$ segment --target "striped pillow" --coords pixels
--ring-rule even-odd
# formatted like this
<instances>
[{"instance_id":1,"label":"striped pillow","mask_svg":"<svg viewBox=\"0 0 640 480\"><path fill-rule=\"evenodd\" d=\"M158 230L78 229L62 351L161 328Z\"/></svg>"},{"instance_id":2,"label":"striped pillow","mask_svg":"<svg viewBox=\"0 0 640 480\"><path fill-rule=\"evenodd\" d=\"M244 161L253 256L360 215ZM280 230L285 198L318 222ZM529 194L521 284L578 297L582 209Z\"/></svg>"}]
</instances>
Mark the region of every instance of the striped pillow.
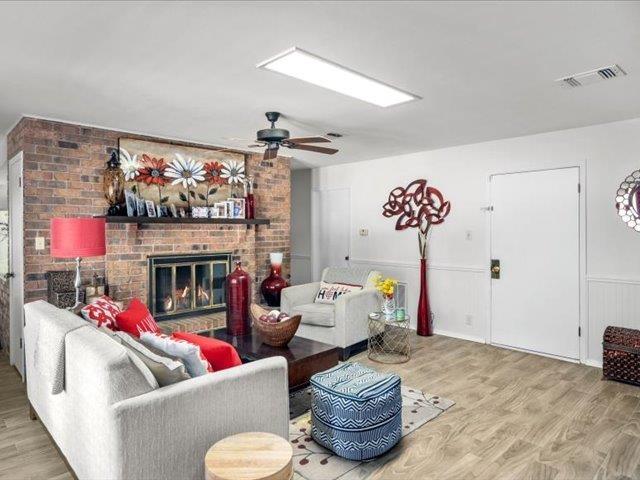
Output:
<instances>
[{"instance_id":1,"label":"striped pillow","mask_svg":"<svg viewBox=\"0 0 640 480\"><path fill-rule=\"evenodd\" d=\"M145 344L154 347L168 355L178 357L184 362L188 372L193 377L200 376L214 371L207 359L203 356L199 346L186 341L158 333L142 332L139 339Z\"/></svg>"}]
</instances>

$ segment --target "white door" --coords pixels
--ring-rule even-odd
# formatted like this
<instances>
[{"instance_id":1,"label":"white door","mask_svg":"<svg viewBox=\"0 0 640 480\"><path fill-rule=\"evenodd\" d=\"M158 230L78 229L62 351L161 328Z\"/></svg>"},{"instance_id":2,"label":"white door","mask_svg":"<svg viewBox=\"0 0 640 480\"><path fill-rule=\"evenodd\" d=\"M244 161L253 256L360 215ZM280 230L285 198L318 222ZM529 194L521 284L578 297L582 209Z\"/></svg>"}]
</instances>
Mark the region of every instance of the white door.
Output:
<instances>
[{"instance_id":1,"label":"white door","mask_svg":"<svg viewBox=\"0 0 640 480\"><path fill-rule=\"evenodd\" d=\"M318 206L318 228L319 234L317 250L319 273L326 267L348 266L350 251L350 189L335 189L333 190L325 190L317 192Z\"/></svg>"},{"instance_id":2,"label":"white door","mask_svg":"<svg viewBox=\"0 0 640 480\"><path fill-rule=\"evenodd\" d=\"M579 359L579 271L579 172L578 167L530 172L495 175L491 177L491 193L493 210L491 216L491 262L499 261L499 278L491 279L491 343L572 359Z\"/></svg>"},{"instance_id":3,"label":"white door","mask_svg":"<svg viewBox=\"0 0 640 480\"><path fill-rule=\"evenodd\" d=\"M9 224L9 239L10 305L10 363L15 366L24 379L23 316L23 307L24 303L23 292L24 283L23 264L23 199L22 180L23 160L21 152L9 161L8 196Z\"/></svg>"}]
</instances>

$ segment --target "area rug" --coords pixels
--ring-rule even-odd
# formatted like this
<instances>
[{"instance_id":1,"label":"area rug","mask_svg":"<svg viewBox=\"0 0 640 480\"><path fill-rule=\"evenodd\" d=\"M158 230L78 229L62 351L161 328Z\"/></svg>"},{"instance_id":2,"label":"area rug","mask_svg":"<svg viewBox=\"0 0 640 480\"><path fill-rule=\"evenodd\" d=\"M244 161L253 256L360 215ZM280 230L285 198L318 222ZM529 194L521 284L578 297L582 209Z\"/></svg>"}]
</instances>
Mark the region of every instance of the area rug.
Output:
<instances>
[{"instance_id":1,"label":"area rug","mask_svg":"<svg viewBox=\"0 0 640 480\"><path fill-rule=\"evenodd\" d=\"M292 402L291 412L300 411L307 403L307 410L299 416L290 421L289 434L291 444L294 450L294 480L360 480L366 478L380 467L400 453L399 446L404 440L384 455L367 462L352 461L341 458L316 443L310 436L311 429L309 408L311 396L309 390L303 390L291 396ZM402 418L403 426L402 437L406 436L435 418L455 404L453 401L434 395L427 394L417 389L402 386L401 390L402 398Z\"/></svg>"}]
</instances>

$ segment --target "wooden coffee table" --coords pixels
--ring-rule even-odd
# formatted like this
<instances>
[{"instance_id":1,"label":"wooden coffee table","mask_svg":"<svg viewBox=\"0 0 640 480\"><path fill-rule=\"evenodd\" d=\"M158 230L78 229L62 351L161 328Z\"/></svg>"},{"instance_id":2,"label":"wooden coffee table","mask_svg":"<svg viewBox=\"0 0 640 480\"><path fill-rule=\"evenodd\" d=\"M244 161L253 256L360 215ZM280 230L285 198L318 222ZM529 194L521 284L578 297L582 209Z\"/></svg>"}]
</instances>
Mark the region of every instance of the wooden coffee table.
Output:
<instances>
[{"instance_id":1,"label":"wooden coffee table","mask_svg":"<svg viewBox=\"0 0 640 480\"><path fill-rule=\"evenodd\" d=\"M288 370L289 390L292 391L307 386L312 375L326 370L338 364L339 356L339 348L319 342L295 336L286 347L274 347L264 344L260 339L255 331L247 335L235 337L227 334L226 327L210 331L201 332L200 335L209 336L226 342L234 346L242 360L245 363L275 356L283 356L288 364Z\"/></svg>"}]
</instances>

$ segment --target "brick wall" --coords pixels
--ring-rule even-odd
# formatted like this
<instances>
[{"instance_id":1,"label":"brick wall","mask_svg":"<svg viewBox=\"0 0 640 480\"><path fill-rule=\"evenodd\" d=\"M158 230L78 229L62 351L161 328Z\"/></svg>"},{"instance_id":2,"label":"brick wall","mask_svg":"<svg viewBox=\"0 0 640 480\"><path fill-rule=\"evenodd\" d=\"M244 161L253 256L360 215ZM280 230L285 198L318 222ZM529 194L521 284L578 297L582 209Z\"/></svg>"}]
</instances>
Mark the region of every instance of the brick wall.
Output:
<instances>
[{"instance_id":1,"label":"brick wall","mask_svg":"<svg viewBox=\"0 0 640 480\"><path fill-rule=\"evenodd\" d=\"M117 148L119 137L163 141L167 140L84 126L24 117L8 135L8 159L20 151L24 152L25 302L46 298L46 270L74 269L74 262L52 259L49 254L49 219L55 216L84 216L105 214L107 205L102 192L102 173L111 151ZM256 227L216 225L141 225L109 224L107 234L107 256L83 260L83 276L86 281L95 273L105 274L116 298L125 301L136 295L146 301L146 259L148 254L205 251L232 251L242 259L257 286L268 271L268 252L281 250L285 255L283 272L288 273L290 258L290 167L288 158L279 158L268 162L262 161L261 155L248 155L246 162L248 174L255 176L256 216L271 219L271 227ZM42 251L35 251L35 239L38 235L45 238L46 248Z\"/></svg>"}]
</instances>

